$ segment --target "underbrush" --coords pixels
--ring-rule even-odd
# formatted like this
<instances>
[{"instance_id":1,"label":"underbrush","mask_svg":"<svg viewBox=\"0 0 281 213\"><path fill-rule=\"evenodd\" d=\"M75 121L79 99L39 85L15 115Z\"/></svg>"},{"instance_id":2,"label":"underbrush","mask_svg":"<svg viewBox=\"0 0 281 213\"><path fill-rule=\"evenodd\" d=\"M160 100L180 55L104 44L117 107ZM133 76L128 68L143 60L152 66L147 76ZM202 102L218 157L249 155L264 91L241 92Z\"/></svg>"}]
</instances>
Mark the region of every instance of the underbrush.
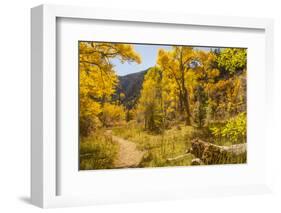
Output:
<instances>
[{"instance_id":1,"label":"underbrush","mask_svg":"<svg viewBox=\"0 0 281 213\"><path fill-rule=\"evenodd\" d=\"M118 145L112 141L112 140L111 136L109 136L105 135L103 131L99 130L92 134L88 137L80 137L80 159L79 166L80 170L106 169L114 168L114 167L113 163L118 151Z\"/></svg>"},{"instance_id":2,"label":"underbrush","mask_svg":"<svg viewBox=\"0 0 281 213\"><path fill-rule=\"evenodd\" d=\"M237 144L246 143L247 133L246 113L244 112L243 112L234 117L230 118L230 119L223 123L215 123L211 124L209 128L212 134L214 139L214 143L218 145L225 145L227 146Z\"/></svg>"},{"instance_id":3,"label":"underbrush","mask_svg":"<svg viewBox=\"0 0 281 213\"><path fill-rule=\"evenodd\" d=\"M191 144L190 141L198 131L194 127L186 126L182 124L175 126L161 134L154 134L150 132L144 131L141 126L134 122L131 122L124 126L113 128L113 134L119 136L123 138L131 141L137 144L137 148L145 152L142 160L139 166L142 167L153 167L176 166L186 166L190 165L193 157L192 155L186 157L180 160L174 161L168 161L169 158L173 158L186 153L186 150L190 148Z\"/></svg>"}]
</instances>

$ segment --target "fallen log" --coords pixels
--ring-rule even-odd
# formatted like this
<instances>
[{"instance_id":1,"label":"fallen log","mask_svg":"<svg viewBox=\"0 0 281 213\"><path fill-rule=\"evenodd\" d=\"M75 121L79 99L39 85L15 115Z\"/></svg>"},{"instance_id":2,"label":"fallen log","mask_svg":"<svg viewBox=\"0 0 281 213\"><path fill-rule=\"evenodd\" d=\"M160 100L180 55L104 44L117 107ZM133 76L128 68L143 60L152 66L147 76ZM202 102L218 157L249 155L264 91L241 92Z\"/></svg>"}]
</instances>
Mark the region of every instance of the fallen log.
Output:
<instances>
[{"instance_id":1,"label":"fallen log","mask_svg":"<svg viewBox=\"0 0 281 213\"><path fill-rule=\"evenodd\" d=\"M198 158L205 164L228 164L241 163L245 163L247 159L247 147L246 143L242 144L238 144L230 146L221 146L206 142L199 139L195 139L191 141L191 148L186 152L192 154L197 158Z\"/></svg>"},{"instance_id":2,"label":"fallen log","mask_svg":"<svg viewBox=\"0 0 281 213\"><path fill-rule=\"evenodd\" d=\"M200 160L202 159L196 158L194 159L192 159L191 164L192 165L203 165L204 163Z\"/></svg>"},{"instance_id":3,"label":"fallen log","mask_svg":"<svg viewBox=\"0 0 281 213\"><path fill-rule=\"evenodd\" d=\"M166 160L170 162L173 161L178 161L184 159L186 157L190 156L190 153L185 154L181 155L180 155L173 158L169 158Z\"/></svg>"}]
</instances>

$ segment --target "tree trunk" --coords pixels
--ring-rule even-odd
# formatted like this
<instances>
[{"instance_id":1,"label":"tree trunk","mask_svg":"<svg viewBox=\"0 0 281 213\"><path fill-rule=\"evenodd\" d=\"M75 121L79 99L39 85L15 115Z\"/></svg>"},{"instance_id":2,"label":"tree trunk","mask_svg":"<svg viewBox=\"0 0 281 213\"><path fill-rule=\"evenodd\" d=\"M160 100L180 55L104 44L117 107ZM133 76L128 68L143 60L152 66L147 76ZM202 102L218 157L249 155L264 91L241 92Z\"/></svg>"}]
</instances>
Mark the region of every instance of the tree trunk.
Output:
<instances>
[{"instance_id":1,"label":"tree trunk","mask_svg":"<svg viewBox=\"0 0 281 213\"><path fill-rule=\"evenodd\" d=\"M183 107L183 97L181 89L179 88L180 89L178 97L179 97L179 111L180 113L184 112Z\"/></svg>"},{"instance_id":2,"label":"tree trunk","mask_svg":"<svg viewBox=\"0 0 281 213\"><path fill-rule=\"evenodd\" d=\"M185 118L186 125L190 125L191 123L190 116L191 118L190 108L189 106L188 93L186 88L184 88L183 96L184 108L185 108L186 120Z\"/></svg>"},{"instance_id":3,"label":"tree trunk","mask_svg":"<svg viewBox=\"0 0 281 213\"><path fill-rule=\"evenodd\" d=\"M190 125L191 124L190 117L190 110L188 92L186 87L185 86L185 68L182 61L182 50L181 48L180 63L181 79L182 99L184 107L185 113L185 121L186 125Z\"/></svg>"}]
</instances>

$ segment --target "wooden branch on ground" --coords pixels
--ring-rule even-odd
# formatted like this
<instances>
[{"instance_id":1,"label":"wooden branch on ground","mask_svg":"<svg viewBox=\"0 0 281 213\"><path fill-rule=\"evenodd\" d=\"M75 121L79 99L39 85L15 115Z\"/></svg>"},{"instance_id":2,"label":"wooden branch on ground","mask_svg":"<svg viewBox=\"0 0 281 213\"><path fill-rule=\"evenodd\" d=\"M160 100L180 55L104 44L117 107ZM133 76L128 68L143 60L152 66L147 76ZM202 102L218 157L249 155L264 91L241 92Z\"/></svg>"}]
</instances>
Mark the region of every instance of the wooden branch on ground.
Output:
<instances>
[{"instance_id":1,"label":"wooden branch on ground","mask_svg":"<svg viewBox=\"0 0 281 213\"><path fill-rule=\"evenodd\" d=\"M176 161L184 159L186 157L190 156L190 153L185 154L181 155L180 155L173 158L168 158L167 161L171 162L172 161Z\"/></svg>"}]
</instances>

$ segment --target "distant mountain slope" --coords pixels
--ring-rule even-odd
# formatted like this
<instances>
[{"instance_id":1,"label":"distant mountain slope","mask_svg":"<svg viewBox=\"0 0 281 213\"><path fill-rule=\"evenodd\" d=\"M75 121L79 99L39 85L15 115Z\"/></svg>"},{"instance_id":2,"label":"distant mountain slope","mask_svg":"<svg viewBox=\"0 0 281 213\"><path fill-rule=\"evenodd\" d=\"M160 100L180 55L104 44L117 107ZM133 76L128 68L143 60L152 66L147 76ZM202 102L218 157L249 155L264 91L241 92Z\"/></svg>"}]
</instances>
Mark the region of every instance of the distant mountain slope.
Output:
<instances>
[{"instance_id":1,"label":"distant mountain slope","mask_svg":"<svg viewBox=\"0 0 281 213\"><path fill-rule=\"evenodd\" d=\"M123 93L124 93L125 96L122 100L121 98L121 103L129 109L133 108L140 95L140 92L142 88L142 84L144 79L144 77L148 69L146 70L135 73L130 74L123 76L118 76L119 80L119 85L116 92L117 94L115 98L118 99L120 98L120 94Z\"/></svg>"}]
</instances>

